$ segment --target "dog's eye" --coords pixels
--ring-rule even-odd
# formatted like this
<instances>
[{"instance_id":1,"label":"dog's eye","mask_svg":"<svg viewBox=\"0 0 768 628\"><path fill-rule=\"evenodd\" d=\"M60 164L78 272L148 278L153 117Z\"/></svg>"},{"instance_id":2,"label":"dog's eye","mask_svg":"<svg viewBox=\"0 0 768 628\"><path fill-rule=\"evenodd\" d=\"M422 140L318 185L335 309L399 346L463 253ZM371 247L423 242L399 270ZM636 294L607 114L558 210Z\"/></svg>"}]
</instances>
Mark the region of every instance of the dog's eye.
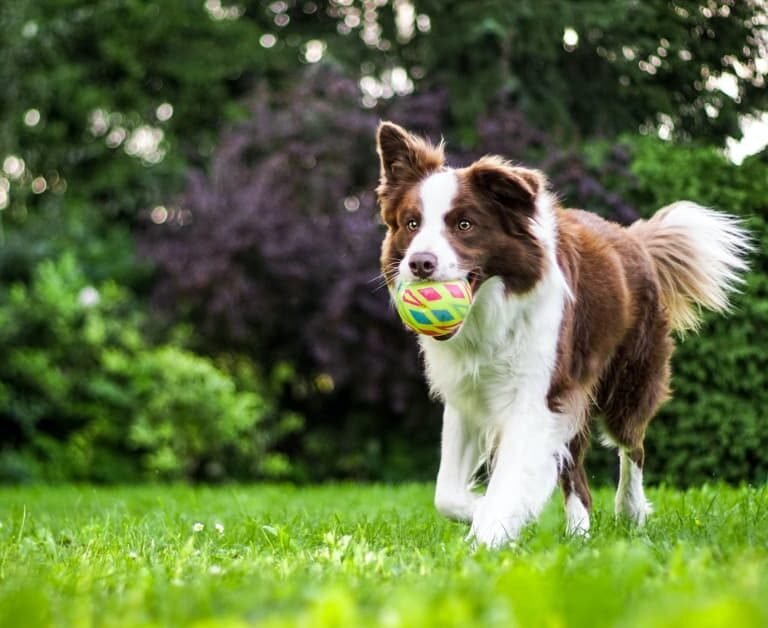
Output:
<instances>
[{"instance_id":1,"label":"dog's eye","mask_svg":"<svg viewBox=\"0 0 768 628\"><path fill-rule=\"evenodd\" d=\"M457 228L461 231L467 231L472 228L472 224L469 220L465 219L460 219L457 224Z\"/></svg>"},{"instance_id":2,"label":"dog's eye","mask_svg":"<svg viewBox=\"0 0 768 628\"><path fill-rule=\"evenodd\" d=\"M416 231L419 227L419 222L415 219L410 219L406 222L406 226L409 231Z\"/></svg>"}]
</instances>

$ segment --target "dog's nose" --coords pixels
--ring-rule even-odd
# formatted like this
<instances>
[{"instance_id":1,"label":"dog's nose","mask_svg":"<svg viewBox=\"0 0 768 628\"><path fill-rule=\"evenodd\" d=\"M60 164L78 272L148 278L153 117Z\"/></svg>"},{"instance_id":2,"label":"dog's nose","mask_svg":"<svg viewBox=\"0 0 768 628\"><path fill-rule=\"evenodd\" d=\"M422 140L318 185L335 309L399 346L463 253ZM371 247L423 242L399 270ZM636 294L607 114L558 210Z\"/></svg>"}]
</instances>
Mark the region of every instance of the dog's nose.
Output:
<instances>
[{"instance_id":1,"label":"dog's nose","mask_svg":"<svg viewBox=\"0 0 768 628\"><path fill-rule=\"evenodd\" d=\"M415 253L410 256L409 265L411 272L417 277L423 279L427 279L434 273L437 266L437 258L434 254L427 252L421 252L419 253Z\"/></svg>"}]
</instances>

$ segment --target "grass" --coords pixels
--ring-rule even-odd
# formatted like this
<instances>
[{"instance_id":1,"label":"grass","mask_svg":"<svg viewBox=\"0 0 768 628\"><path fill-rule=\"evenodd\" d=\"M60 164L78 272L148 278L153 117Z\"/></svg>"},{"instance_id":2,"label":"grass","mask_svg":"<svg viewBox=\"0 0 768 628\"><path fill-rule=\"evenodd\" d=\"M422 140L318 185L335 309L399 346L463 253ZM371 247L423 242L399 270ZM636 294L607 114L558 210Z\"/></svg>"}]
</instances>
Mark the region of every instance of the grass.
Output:
<instances>
[{"instance_id":1,"label":"grass","mask_svg":"<svg viewBox=\"0 0 768 628\"><path fill-rule=\"evenodd\" d=\"M467 527L438 518L431 505L430 485L380 486L337 485L305 488L278 486L202 488L176 487L95 488L85 487L0 488L0 626L251 626L462 626L482 625L548 627L579 626L729 626L768 626L768 489L709 487L683 492L667 489L649 491L657 512L642 532L614 520L611 514L612 493L598 490L591 540L565 537L559 499L553 499L539 524L528 530L516 547L497 552L471 551L463 541Z\"/></svg>"}]
</instances>

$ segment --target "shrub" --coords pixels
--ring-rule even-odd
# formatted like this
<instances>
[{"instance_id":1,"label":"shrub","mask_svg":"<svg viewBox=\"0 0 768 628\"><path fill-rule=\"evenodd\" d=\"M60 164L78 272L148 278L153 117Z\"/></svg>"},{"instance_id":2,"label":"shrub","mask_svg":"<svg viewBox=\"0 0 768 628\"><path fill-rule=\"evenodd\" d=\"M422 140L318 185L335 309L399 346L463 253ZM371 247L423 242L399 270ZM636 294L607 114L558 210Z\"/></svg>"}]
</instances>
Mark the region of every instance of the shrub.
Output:
<instances>
[{"instance_id":1,"label":"shrub","mask_svg":"<svg viewBox=\"0 0 768 628\"><path fill-rule=\"evenodd\" d=\"M241 382L212 362L173 344L151 345L142 330L142 319L126 290L109 281L91 287L72 254L55 261L42 262L35 270L30 285L15 284L0 294L0 350L5 357L0 365L0 418L4 425L0 455L0 479L85 479L112 481L146 478L206 478L282 471L282 460L266 454L270 441L269 420L275 413L255 377L240 377Z\"/></svg>"}]
</instances>

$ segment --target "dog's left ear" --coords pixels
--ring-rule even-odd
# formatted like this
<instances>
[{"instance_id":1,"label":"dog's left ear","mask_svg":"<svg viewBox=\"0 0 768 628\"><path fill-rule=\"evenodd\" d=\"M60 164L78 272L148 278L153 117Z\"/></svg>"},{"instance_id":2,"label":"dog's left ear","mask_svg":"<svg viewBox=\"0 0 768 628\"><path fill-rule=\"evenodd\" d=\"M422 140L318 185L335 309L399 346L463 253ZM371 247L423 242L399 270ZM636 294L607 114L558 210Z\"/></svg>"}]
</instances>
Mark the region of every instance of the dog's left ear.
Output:
<instances>
[{"instance_id":1,"label":"dog's left ear","mask_svg":"<svg viewBox=\"0 0 768 628\"><path fill-rule=\"evenodd\" d=\"M535 203L538 195L546 186L544 175L537 171L513 166L499 157L492 156L482 158L470 166L468 174L475 191L487 198L491 203L504 210L518 209L528 215L532 215L535 209Z\"/></svg>"},{"instance_id":2,"label":"dog's left ear","mask_svg":"<svg viewBox=\"0 0 768 628\"><path fill-rule=\"evenodd\" d=\"M442 168L444 164L444 155L442 145L434 146L421 138L410 133L401 127L391 122L382 122L379 126L377 136L377 150L380 157L381 171L380 185L377 191L384 198L392 188L405 184L412 184L429 174Z\"/></svg>"}]
</instances>

